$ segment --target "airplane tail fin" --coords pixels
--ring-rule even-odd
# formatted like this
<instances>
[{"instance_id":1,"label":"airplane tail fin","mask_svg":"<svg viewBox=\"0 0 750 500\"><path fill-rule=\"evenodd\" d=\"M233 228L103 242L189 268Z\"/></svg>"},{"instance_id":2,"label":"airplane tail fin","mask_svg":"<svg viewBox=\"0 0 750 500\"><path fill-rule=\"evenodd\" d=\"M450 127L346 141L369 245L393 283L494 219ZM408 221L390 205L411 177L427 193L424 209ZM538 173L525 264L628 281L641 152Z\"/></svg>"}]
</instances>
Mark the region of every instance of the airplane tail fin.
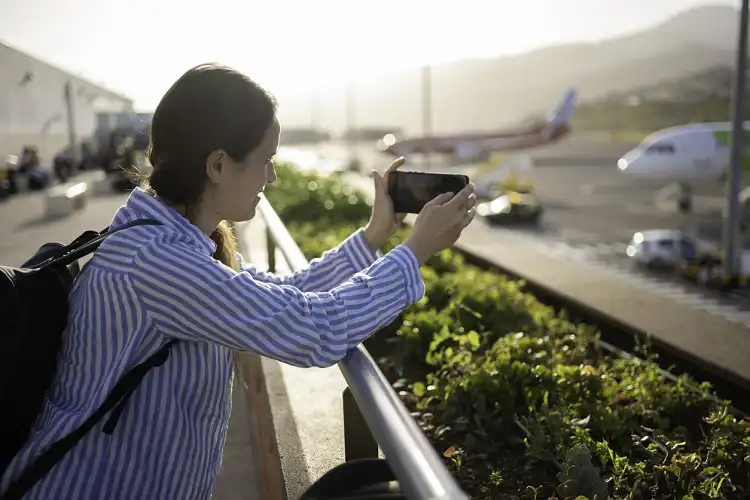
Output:
<instances>
[{"instance_id":1,"label":"airplane tail fin","mask_svg":"<svg viewBox=\"0 0 750 500\"><path fill-rule=\"evenodd\" d=\"M563 99L553 113L548 116L547 123L551 125L561 124L570 122L572 118L577 98L577 89L571 89L566 92Z\"/></svg>"},{"instance_id":2,"label":"airplane tail fin","mask_svg":"<svg viewBox=\"0 0 750 500\"><path fill-rule=\"evenodd\" d=\"M558 106L553 112L548 115L544 128L542 132L545 138L549 138L559 130L565 128L569 128L574 111L578 93L576 89L569 89Z\"/></svg>"}]
</instances>

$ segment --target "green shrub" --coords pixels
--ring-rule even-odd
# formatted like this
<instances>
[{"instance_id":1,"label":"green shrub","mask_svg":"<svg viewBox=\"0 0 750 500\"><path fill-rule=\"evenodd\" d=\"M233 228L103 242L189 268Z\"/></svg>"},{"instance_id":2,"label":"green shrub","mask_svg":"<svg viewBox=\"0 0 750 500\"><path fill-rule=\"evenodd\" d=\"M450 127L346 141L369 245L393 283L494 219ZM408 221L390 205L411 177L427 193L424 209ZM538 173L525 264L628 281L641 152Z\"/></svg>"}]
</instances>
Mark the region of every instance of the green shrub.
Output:
<instances>
[{"instance_id":1,"label":"green shrub","mask_svg":"<svg viewBox=\"0 0 750 500\"><path fill-rule=\"evenodd\" d=\"M459 254L449 250L432 257L422 270L426 298L406 310L394 324L379 334L389 336L378 340L390 346L384 363L406 378L411 390L401 392L402 398L472 498L599 498L605 493L615 499L661 499L748 498L750 491L750 423L730 415L727 402L716 402L707 383L699 386L685 376L672 383L660 372L654 358L645 353L645 359L613 357L599 347L599 333L588 325L570 322L564 314L545 305L524 290L524 283L466 264ZM268 189L268 197L309 259L339 243L368 220L370 208L362 194L347 187L336 177L324 178L286 166L279 169L280 183ZM385 251L404 240L406 229L396 234Z\"/></svg>"}]
</instances>

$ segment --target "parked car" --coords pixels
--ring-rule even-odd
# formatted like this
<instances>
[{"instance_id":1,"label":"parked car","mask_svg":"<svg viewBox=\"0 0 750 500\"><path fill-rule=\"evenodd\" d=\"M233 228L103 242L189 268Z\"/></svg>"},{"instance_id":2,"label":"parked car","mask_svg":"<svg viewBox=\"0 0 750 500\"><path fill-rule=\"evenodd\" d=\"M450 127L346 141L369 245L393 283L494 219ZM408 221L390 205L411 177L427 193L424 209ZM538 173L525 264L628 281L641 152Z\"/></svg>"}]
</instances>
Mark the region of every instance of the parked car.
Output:
<instances>
[{"instance_id":1,"label":"parked car","mask_svg":"<svg viewBox=\"0 0 750 500\"><path fill-rule=\"evenodd\" d=\"M684 231L672 229L656 229L638 232L634 234L626 248L626 255L635 263L652 269L665 270L674 270L688 262L714 258L715 250L708 245L700 242L695 238Z\"/></svg>"},{"instance_id":2,"label":"parked car","mask_svg":"<svg viewBox=\"0 0 750 500\"><path fill-rule=\"evenodd\" d=\"M14 194L30 190L39 190L44 189L50 184L51 178L51 172L40 164L39 156L36 147L32 146L25 146L20 156L12 154L6 156L2 177L7 183L7 188L10 194Z\"/></svg>"},{"instance_id":3,"label":"parked car","mask_svg":"<svg viewBox=\"0 0 750 500\"><path fill-rule=\"evenodd\" d=\"M480 203L477 207L477 213L486 219L491 223L501 223L526 222L537 223L543 212L542 206L539 200L531 193L522 193L513 191L505 193L491 201Z\"/></svg>"}]
</instances>

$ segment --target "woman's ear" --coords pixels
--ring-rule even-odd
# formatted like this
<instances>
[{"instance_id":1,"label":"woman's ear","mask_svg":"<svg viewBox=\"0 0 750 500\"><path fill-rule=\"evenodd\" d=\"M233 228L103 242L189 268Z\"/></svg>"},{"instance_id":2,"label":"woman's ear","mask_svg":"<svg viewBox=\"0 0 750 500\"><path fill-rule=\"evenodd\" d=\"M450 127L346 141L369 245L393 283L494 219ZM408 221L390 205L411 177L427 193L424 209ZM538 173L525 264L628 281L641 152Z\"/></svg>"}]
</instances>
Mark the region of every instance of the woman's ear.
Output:
<instances>
[{"instance_id":1,"label":"woman's ear","mask_svg":"<svg viewBox=\"0 0 750 500\"><path fill-rule=\"evenodd\" d=\"M206 161L206 172L208 180L213 183L217 183L220 182L221 178L225 171L227 156L222 150L215 150L208 155Z\"/></svg>"}]
</instances>

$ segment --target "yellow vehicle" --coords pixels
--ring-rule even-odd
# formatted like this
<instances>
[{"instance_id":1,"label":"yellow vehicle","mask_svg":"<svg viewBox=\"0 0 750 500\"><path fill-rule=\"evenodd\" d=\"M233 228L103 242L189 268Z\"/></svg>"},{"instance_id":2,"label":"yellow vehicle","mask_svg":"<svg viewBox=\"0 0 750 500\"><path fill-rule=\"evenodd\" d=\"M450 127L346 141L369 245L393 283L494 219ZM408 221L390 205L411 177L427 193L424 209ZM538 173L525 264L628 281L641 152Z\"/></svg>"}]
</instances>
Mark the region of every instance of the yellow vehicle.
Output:
<instances>
[{"instance_id":1,"label":"yellow vehicle","mask_svg":"<svg viewBox=\"0 0 750 500\"><path fill-rule=\"evenodd\" d=\"M477 207L477 214L486 219L491 223L518 223L525 222L532 223L537 223L543 212L542 206L538 199L531 193L524 193L516 191L509 191L491 201L480 203Z\"/></svg>"}]
</instances>

